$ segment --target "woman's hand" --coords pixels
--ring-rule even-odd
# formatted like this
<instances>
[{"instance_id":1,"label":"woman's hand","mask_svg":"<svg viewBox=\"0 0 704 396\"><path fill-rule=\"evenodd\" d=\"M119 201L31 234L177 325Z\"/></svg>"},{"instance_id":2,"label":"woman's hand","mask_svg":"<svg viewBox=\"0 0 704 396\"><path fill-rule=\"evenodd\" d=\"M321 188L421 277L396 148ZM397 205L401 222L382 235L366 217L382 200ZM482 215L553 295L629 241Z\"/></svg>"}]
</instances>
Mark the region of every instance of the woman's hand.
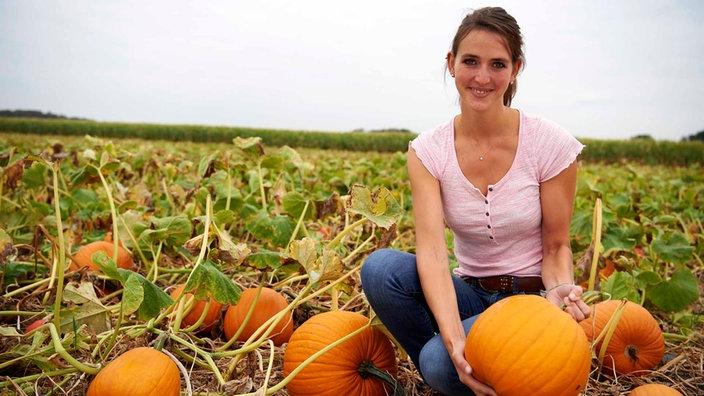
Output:
<instances>
[{"instance_id":1,"label":"woman's hand","mask_svg":"<svg viewBox=\"0 0 704 396\"><path fill-rule=\"evenodd\" d=\"M458 373L460 381L466 385L478 396L498 396L492 388L473 377L472 372L472 368L466 360L464 355L465 349L464 343L456 343L450 352L451 359Z\"/></svg>"},{"instance_id":2,"label":"woman's hand","mask_svg":"<svg viewBox=\"0 0 704 396\"><path fill-rule=\"evenodd\" d=\"M582 299L583 290L581 286L569 284L561 284L548 290L545 297L550 301L560 307L569 314L578 322L590 317L591 309Z\"/></svg>"}]
</instances>

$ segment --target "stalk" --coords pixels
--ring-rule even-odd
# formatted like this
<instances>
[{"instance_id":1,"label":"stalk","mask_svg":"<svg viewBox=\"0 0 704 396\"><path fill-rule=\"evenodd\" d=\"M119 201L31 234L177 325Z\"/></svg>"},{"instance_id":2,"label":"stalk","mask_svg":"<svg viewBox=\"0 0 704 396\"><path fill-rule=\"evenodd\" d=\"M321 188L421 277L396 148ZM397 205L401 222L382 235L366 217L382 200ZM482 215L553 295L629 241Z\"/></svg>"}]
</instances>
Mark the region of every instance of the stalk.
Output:
<instances>
[{"instance_id":1,"label":"stalk","mask_svg":"<svg viewBox=\"0 0 704 396\"><path fill-rule=\"evenodd\" d=\"M208 235L211 221L212 203L210 194L208 194L206 201L206 214L203 237L200 251L193 268L190 272L186 280L185 284L188 284L188 282L197 268L204 261L208 243ZM183 310L181 305L177 310L173 328L176 329L180 329L181 324L183 317ZM183 291L179 297L179 301L185 293L185 287Z\"/></svg>"},{"instance_id":2,"label":"stalk","mask_svg":"<svg viewBox=\"0 0 704 396\"><path fill-rule=\"evenodd\" d=\"M602 208L601 199L597 197L595 204L593 218L592 240L593 246L593 253L588 286L588 290L594 290L598 265L599 256L601 249L601 239L602 217Z\"/></svg>"},{"instance_id":3,"label":"stalk","mask_svg":"<svg viewBox=\"0 0 704 396\"><path fill-rule=\"evenodd\" d=\"M53 323L47 323L51 334L52 342L57 353L72 366L76 369L80 371L88 374L93 375L97 374L100 370L100 368L84 364L73 358L63 346L59 335L57 329Z\"/></svg>"},{"instance_id":4,"label":"stalk","mask_svg":"<svg viewBox=\"0 0 704 396\"><path fill-rule=\"evenodd\" d=\"M60 328L60 313L63 294L64 273L66 266L66 255L62 221L61 217L58 187L58 164L53 163L52 166L53 195L55 208L54 207L57 226L58 254L54 263L54 267L55 271L52 271L52 279L55 272L58 278L57 281L54 314L54 324L56 328Z\"/></svg>"},{"instance_id":5,"label":"stalk","mask_svg":"<svg viewBox=\"0 0 704 396\"><path fill-rule=\"evenodd\" d=\"M383 371L374 365L373 361L369 360L364 360L360 365L357 370L360 375L364 378L373 377L387 385L392 389L392 396L405 396L405 393L402 387L399 386L399 382L392 376L387 372Z\"/></svg>"}]
</instances>

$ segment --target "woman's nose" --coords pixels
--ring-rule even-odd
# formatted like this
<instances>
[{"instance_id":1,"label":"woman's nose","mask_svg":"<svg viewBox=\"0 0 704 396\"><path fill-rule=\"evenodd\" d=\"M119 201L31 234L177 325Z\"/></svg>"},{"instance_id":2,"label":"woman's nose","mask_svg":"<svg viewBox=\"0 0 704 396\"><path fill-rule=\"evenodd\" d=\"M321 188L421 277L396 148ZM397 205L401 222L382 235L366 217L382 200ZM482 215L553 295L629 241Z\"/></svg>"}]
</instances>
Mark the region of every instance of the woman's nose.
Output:
<instances>
[{"instance_id":1,"label":"woman's nose","mask_svg":"<svg viewBox=\"0 0 704 396\"><path fill-rule=\"evenodd\" d=\"M490 76L489 72L486 68L482 67L480 67L477 72L475 79L478 83L483 84L490 82Z\"/></svg>"}]
</instances>

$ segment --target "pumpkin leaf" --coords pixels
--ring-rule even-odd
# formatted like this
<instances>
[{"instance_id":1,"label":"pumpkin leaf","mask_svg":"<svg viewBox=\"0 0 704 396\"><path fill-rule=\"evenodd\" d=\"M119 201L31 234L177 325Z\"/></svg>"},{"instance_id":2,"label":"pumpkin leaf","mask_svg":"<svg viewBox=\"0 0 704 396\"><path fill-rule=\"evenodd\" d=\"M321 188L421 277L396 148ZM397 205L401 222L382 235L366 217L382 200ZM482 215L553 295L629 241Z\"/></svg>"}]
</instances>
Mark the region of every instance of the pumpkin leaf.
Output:
<instances>
[{"instance_id":1,"label":"pumpkin leaf","mask_svg":"<svg viewBox=\"0 0 704 396\"><path fill-rule=\"evenodd\" d=\"M97 297L93 284L87 281L83 281L76 287L72 282L66 285L64 290L63 301L75 304L68 308L62 309L62 313L60 327L63 332L69 332L76 326L86 325L91 331L97 334L107 331L111 329L110 313Z\"/></svg>"},{"instance_id":2,"label":"pumpkin leaf","mask_svg":"<svg viewBox=\"0 0 704 396\"><path fill-rule=\"evenodd\" d=\"M213 224L213 227L216 231L216 236L215 240L218 258L230 265L235 266L239 266L247 257L251 252L246 243L241 243L237 244L233 242L230 234L221 229Z\"/></svg>"},{"instance_id":3,"label":"pumpkin leaf","mask_svg":"<svg viewBox=\"0 0 704 396\"><path fill-rule=\"evenodd\" d=\"M321 256L318 256L315 241L310 238L303 238L302 240L294 241L289 245L289 253L290 257L299 262L309 276L311 283L315 283L328 280L333 280L338 278L343 274L342 269L343 269L342 260L332 250L324 248Z\"/></svg>"},{"instance_id":4,"label":"pumpkin leaf","mask_svg":"<svg viewBox=\"0 0 704 396\"><path fill-rule=\"evenodd\" d=\"M397 217L401 215L402 210L400 205L388 189L381 187L372 194L368 187L356 184L351 189L350 198L347 208L348 212L359 214L365 217L380 227L387 229L396 222Z\"/></svg>"},{"instance_id":5,"label":"pumpkin leaf","mask_svg":"<svg viewBox=\"0 0 704 396\"><path fill-rule=\"evenodd\" d=\"M317 268L314 269L314 275L311 277L317 277L319 282L337 279L343 275L343 266L341 258L332 250L323 247L323 253L316 261Z\"/></svg>"},{"instance_id":6,"label":"pumpkin leaf","mask_svg":"<svg viewBox=\"0 0 704 396\"><path fill-rule=\"evenodd\" d=\"M639 297L634 277L629 273L621 271L615 271L611 276L604 281L600 283L602 291L608 293L613 301L614 300L626 298L631 301L638 301Z\"/></svg>"},{"instance_id":7,"label":"pumpkin leaf","mask_svg":"<svg viewBox=\"0 0 704 396\"><path fill-rule=\"evenodd\" d=\"M260 156L264 155L264 150L261 137L255 137L247 138L235 137L232 141L235 146L243 153L250 158L256 158Z\"/></svg>"},{"instance_id":8,"label":"pumpkin leaf","mask_svg":"<svg viewBox=\"0 0 704 396\"><path fill-rule=\"evenodd\" d=\"M302 238L304 239L293 241L289 246L289 256L298 262L303 267L313 283L317 282L317 279L313 279L313 275L311 273L315 271L317 253L315 241L310 238Z\"/></svg>"},{"instance_id":9,"label":"pumpkin leaf","mask_svg":"<svg viewBox=\"0 0 704 396\"><path fill-rule=\"evenodd\" d=\"M678 269L672 275L670 279L652 286L647 289L647 296L659 309L670 312L682 310L688 305L696 301L699 297L699 292L697 279L689 269Z\"/></svg>"},{"instance_id":10,"label":"pumpkin leaf","mask_svg":"<svg viewBox=\"0 0 704 396\"><path fill-rule=\"evenodd\" d=\"M667 241L663 239L659 238L652 241L651 246L652 251L656 253L662 260L678 264L684 264L689 260L690 260L694 251L694 247L689 245L689 242L685 236L681 233L675 233Z\"/></svg>"},{"instance_id":11,"label":"pumpkin leaf","mask_svg":"<svg viewBox=\"0 0 704 396\"><path fill-rule=\"evenodd\" d=\"M126 298L125 292L130 293L128 304L128 309L133 309L136 301L140 302L136 309L137 314L140 319L147 320L155 317L159 314L160 310L169 306L173 303L173 299L160 288L138 273L129 270L117 268L124 288L123 293L123 304ZM125 307L122 309L126 312Z\"/></svg>"},{"instance_id":12,"label":"pumpkin leaf","mask_svg":"<svg viewBox=\"0 0 704 396\"><path fill-rule=\"evenodd\" d=\"M206 298L210 297L223 304L236 304L239 300L242 291L228 278L222 273L209 258L195 267L186 284L183 292L192 292L197 299Z\"/></svg>"},{"instance_id":13,"label":"pumpkin leaf","mask_svg":"<svg viewBox=\"0 0 704 396\"><path fill-rule=\"evenodd\" d=\"M190 236L192 231L191 221L184 215L179 215L177 216L173 216L161 218L156 217L152 217L150 221L151 225L150 229L143 231L140 238L147 237L157 242L162 241L171 246L179 246L186 242Z\"/></svg>"},{"instance_id":14,"label":"pumpkin leaf","mask_svg":"<svg viewBox=\"0 0 704 396\"><path fill-rule=\"evenodd\" d=\"M263 210L258 212L256 216L247 224L247 230L251 233L258 239L269 241L273 246L278 247L286 246L291 237L295 225L289 216L273 215Z\"/></svg>"},{"instance_id":15,"label":"pumpkin leaf","mask_svg":"<svg viewBox=\"0 0 704 396\"><path fill-rule=\"evenodd\" d=\"M48 166L44 162L34 161L31 166L25 169L22 176L22 180L25 185L28 189L35 189L44 187L46 184L48 170Z\"/></svg>"},{"instance_id":16,"label":"pumpkin leaf","mask_svg":"<svg viewBox=\"0 0 704 396\"><path fill-rule=\"evenodd\" d=\"M280 267L282 259L281 253L274 251L262 249L258 251L249 255L246 262L248 266L262 270L269 269L276 269Z\"/></svg>"},{"instance_id":17,"label":"pumpkin leaf","mask_svg":"<svg viewBox=\"0 0 704 396\"><path fill-rule=\"evenodd\" d=\"M130 315L138 310L144 300L144 289L138 279L133 276L127 275L123 285L122 297L121 302L123 314Z\"/></svg>"},{"instance_id":18,"label":"pumpkin leaf","mask_svg":"<svg viewBox=\"0 0 704 396\"><path fill-rule=\"evenodd\" d=\"M647 285L653 285L661 283L662 279L659 274L653 271L643 271L636 276L636 279L641 283Z\"/></svg>"},{"instance_id":19,"label":"pumpkin leaf","mask_svg":"<svg viewBox=\"0 0 704 396\"><path fill-rule=\"evenodd\" d=\"M296 219L300 218L301 214L302 214L306 207L307 200L303 196L303 195L297 192L290 192L283 196L283 207L286 212L292 217ZM304 219L308 219L312 218L312 210L309 208Z\"/></svg>"}]
</instances>

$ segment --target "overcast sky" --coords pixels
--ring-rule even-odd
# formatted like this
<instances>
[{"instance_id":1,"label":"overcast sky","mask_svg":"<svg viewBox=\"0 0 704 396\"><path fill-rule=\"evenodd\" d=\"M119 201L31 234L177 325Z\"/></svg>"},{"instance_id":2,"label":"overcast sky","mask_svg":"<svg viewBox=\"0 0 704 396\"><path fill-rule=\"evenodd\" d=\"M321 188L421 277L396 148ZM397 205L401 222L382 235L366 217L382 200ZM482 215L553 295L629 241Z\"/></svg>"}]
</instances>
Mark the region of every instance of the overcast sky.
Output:
<instances>
[{"instance_id":1,"label":"overcast sky","mask_svg":"<svg viewBox=\"0 0 704 396\"><path fill-rule=\"evenodd\" d=\"M0 0L0 109L29 109L103 121L217 125L324 131L348 131L356 129L406 128L420 133L450 119L459 109L453 81L444 71L444 59L460 20L473 8L489 5L502 6L518 20L524 35L527 66L518 79L520 85L513 106L552 119L566 127L575 136L585 138L627 138L644 133L661 140L679 140L704 129L704 2L699 0L459 1L398 0L314 1L253 0L193 1Z\"/></svg>"}]
</instances>

